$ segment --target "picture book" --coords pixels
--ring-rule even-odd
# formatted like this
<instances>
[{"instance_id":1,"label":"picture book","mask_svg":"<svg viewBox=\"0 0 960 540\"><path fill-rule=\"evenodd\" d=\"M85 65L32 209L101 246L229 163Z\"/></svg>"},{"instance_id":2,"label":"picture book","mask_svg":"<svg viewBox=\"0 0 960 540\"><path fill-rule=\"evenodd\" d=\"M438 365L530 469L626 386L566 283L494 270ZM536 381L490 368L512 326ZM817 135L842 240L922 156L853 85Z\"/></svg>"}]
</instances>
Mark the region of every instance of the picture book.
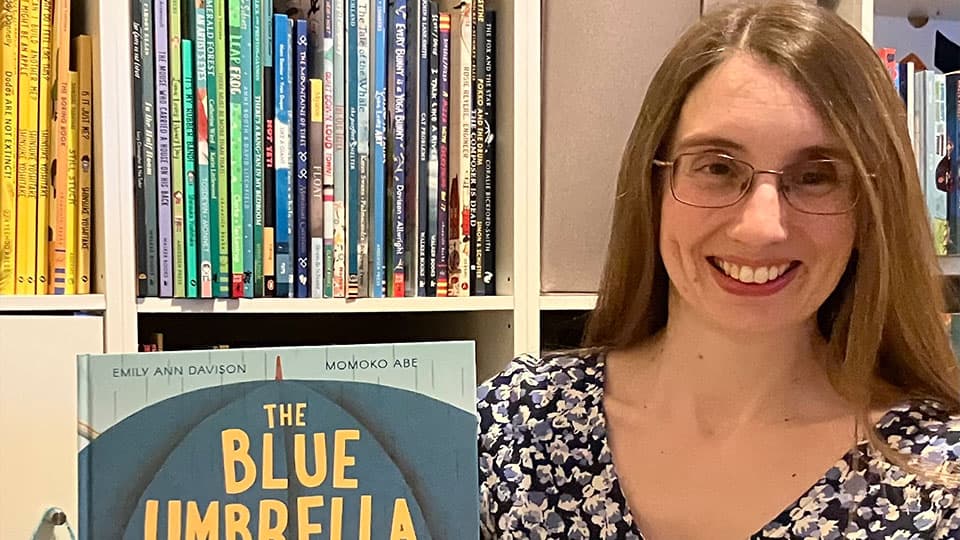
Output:
<instances>
[{"instance_id":1,"label":"picture book","mask_svg":"<svg viewBox=\"0 0 960 540\"><path fill-rule=\"evenodd\" d=\"M300 539L477 539L479 524L475 391L475 351L473 342L448 342L83 355L78 358L78 414L80 503L79 538L96 540L201 538Z\"/></svg>"}]
</instances>

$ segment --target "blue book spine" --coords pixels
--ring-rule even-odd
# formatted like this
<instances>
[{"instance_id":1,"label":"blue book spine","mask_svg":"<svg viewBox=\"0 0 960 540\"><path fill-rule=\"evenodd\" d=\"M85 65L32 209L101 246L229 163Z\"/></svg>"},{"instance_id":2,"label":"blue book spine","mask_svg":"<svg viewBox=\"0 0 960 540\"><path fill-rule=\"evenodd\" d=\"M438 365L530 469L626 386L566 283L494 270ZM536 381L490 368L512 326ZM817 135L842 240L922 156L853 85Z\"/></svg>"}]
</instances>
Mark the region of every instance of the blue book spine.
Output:
<instances>
[{"instance_id":1,"label":"blue book spine","mask_svg":"<svg viewBox=\"0 0 960 540\"><path fill-rule=\"evenodd\" d=\"M307 105L308 101L308 63L307 59L308 49L308 36L307 21L297 20L295 26L295 66L295 123L296 164L295 219L296 223L295 240L296 271L295 288L295 298L310 298L309 279L309 263L310 241L308 222L309 174L308 145L307 135L308 125Z\"/></svg>"},{"instance_id":2,"label":"blue book spine","mask_svg":"<svg viewBox=\"0 0 960 540\"><path fill-rule=\"evenodd\" d=\"M290 19L285 15L279 14L274 16L274 75L275 79L274 152L274 162L276 170L275 215L275 248L277 297L290 297L293 281L291 239L291 208L293 202L290 197L292 150L291 126L292 96L290 53L291 37Z\"/></svg>"},{"instance_id":3,"label":"blue book spine","mask_svg":"<svg viewBox=\"0 0 960 540\"><path fill-rule=\"evenodd\" d=\"M386 0L374 0L374 18L373 60L370 64L374 70L374 141L371 165L373 184L372 211L373 222L372 235L373 245L372 254L370 290L373 298L383 298L386 294L385 260L386 238L386 120L387 99L386 95L387 79L386 18L387 14Z\"/></svg>"},{"instance_id":4,"label":"blue book spine","mask_svg":"<svg viewBox=\"0 0 960 540\"><path fill-rule=\"evenodd\" d=\"M155 79L157 118L157 168L160 275L160 297L173 297L173 248L172 225L172 186L170 124L169 64L168 7L167 0L156 0L154 5L155 23L154 41L156 57L156 75Z\"/></svg>"},{"instance_id":5,"label":"blue book spine","mask_svg":"<svg viewBox=\"0 0 960 540\"><path fill-rule=\"evenodd\" d=\"M388 135L391 139L392 147L390 169L391 183L391 221L392 229L389 266L391 270L389 275L390 283L388 288L392 297L405 297L405 191L406 93L407 19L406 0L389 0L389 36L388 93Z\"/></svg>"}]
</instances>

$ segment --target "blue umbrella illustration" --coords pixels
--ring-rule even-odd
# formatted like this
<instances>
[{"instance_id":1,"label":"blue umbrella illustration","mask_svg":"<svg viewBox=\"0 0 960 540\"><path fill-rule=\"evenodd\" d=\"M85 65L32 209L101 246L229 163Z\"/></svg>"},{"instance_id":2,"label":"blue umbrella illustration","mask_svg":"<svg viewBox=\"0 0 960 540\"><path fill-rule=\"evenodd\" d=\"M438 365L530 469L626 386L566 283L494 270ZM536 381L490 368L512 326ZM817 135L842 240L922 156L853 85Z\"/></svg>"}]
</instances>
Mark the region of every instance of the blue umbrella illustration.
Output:
<instances>
[{"instance_id":1,"label":"blue umbrella illustration","mask_svg":"<svg viewBox=\"0 0 960 540\"><path fill-rule=\"evenodd\" d=\"M283 380L278 358L277 380L236 383L193 391L150 405L98 435L80 453L80 537L98 540L168 538L183 537L189 527L216 530L215 538L225 538L227 527L249 531L253 539L263 530L285 532L284 538L294 538L300 530L318 533L324 538L388 538L397 526L419 539L475 538L478 530L475 417L463 410L414 392L368 383L313 380ZM284 425L280 425L280 406L288 407ZM437 445L438 431L447 439Z\"/></svg>"}]
</instances>

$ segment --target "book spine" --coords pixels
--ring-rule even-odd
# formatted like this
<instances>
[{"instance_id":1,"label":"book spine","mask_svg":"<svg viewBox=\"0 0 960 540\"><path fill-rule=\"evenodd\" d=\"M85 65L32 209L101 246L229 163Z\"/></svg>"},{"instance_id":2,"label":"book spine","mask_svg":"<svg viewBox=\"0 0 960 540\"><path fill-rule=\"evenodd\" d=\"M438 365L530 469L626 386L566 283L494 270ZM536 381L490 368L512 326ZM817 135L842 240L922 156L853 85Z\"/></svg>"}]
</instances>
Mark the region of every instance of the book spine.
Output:
<instances>
[{"instance_id":1,"label":"book spine","mask_svg":"<svg viewBox=\"0 0 960 540\"><path fill-rule=\"evenodd\" d=\"M274 17L274 33L275 47L274 51L275 109L274 127L275 145L274 157L276 170L276 189L275 200L276 204L275 241L276 275L277 297L288 297L291 291L292 279L290 235L290 208L292 204L289 191L292 156L291 120L290 116L292 95L290 56L290 22L287 16L279 14Z\"/></svg>"},{"instance_id":2,"label":"book spine","mask_svg":"<svg viewBox=\"0 0 960 540\"><path fill-rule=\"evenodd\" d=\"M157 144L156 140L157 124L154 42L154 22L152 0L139 0L139 9L142 17L141 34L141 50L140 59L143 83L142 92L143 134L143 172L144 236L146 263L146 287L140 289L141 296L154 297L159 295L159 271L160 267L159 254L158 191L157 162L156 158Z\"/></svg>"},{"instance_id":3,"label":"book spine","mask_svg":"<svg viewBox=\"0 0 960 540\"><path fill-rule=\"evenodd\" d=\"M448 297L448 239L449 217L448 212L449 170L449 121L450 59L450 27L451 21L449 13L441 13L439 19L439 42L440 46L439 59L439 118L438 193L436 262L436 297Z\"/></svg>"},{"instance_id":4,"label":"book spine","mask_svg":"<svg viewBox=\"0 0 960 540\"><path fill-rule=\"evenodd\" d=\"M347 233L346 222L347 162L346 126L347 122L346 97L346 44L345 27L346 21L345 0L330 0L333 2L334 28L334 151L334 214L333 218L334 236L334 251L332 287L333 297L342 298L346 297Z\"/></svg>"},{"instance_id":5,"label":"book spine","mask_svg":"<svg viewBox=\"0 0 960 540\"><path fill-rule=\"evenodd\" d=\"M495 100L496 80L495 76L496 64L496 11L487 11L485 20L484 77L484 132L483 195L482 236L483 266L482 285L484 289L483 294L489 296L496 295L496 149L496 105Z\"/></svg>"},{"instance_id":6,"label":"book spine","mask_svg":"<svg viewBox=\"0 0 960 540\"><path fill-rule=\"evenodd\" d=\"M67 294L67 248L66 244L67 226L67 170L69 137L68 128L70 85L70 5L62 3L55 3L55 14L52 65L53 87L52 129L54 134L51 141L48 165L49 177L53 189L50 194L48 222L51 226L46 233L49 237L49 262L51 278L51 293L56 294ZM152 85L152 61L150 72ZM145 33L151 29L144 28ZM152 104L152 91L150 100Z\"/></svg>"},{"instance_id":7,"label":"book spine","mask_svg":"<svg viewBox=\"0 0 960 540\"><path fill-rule=\"evenodd\" d=\"M17 146L17 246L16 273L17 277L16 294L36 295L36 262L38 167L37 157L39 124L37 103L39 90L40 20L40 0L22 0L20 5L19 104L19 118Z\"/></svg>"},{"instance_id":8,"label":"book spine","mask_svg":"<svg viewBox=\"0 0 960 540\"><path fill-rule=\"evenodd\" d=\"M253 297L265 297L264 284L264 190L265 186L264 153L264 68L263 48L264 36L264 21L262 11L264 7L262 0L251 0L251 74L252 96L252 132L253 144L252 151L253 217L253 274L252 279Z\"/></svg>"},{"instance_id":9,"label":"book spine","mask_svg":"<svg viewBox=\"0 0 960 540\"><path fill-rule=\"evenodd\" d=\"M421 261L420 256L420 182L426 182L426 175L421 173L421 156L425 164L425 146L422 139L426 125L426 107L422 106L421 99L427 95L422 80L425 71L422 66L428 57L428 36L425 20L429 13L428 0L409 0L407 16L406 87L406 121L405 186L404 190L406 210L405 214L406 234L405 268L406 272L405 295L410 296L420 296Z\"/></svg>"},{"instance_id":10,"label":"book spine","mask_svg":"<svg viewBox=\"0 0 960 540\"><path fill-rule=\"evenodd\" d=\"M211 298L213 294L213 264L211 208L210 125L210 111L208 61L208 51L214 43L207 36L207 2L201 2L191 6L194 11L195 56L194 61L196 73L194 82L195 90L195 119L197 175L196 179L197 197L195 209L199 226L197 231L199 284L198 295L202 298Z\"/></svg>"},{"instance_id":11,"label":"book spine","mask_svg":"<svg viewBox=\"0 0 960 540\"><path fill-rule=\"evenodd\" d=\"M274 147L275 143L274 126L275 107L273 59L273 21L272 0L260 0L262 4L261 10L264 38L261 44L263 51L263 80L264 128L264 175L263 198L263 252L264 296L276 296L275 263L275 192L276 188Z\"/></svg>"},{"instance_id":12,"label":"book spine","mask_svg":"<svg viewBox=\"0 0 960 540\"><path fill-rule=\"evenodd\" d=\"M194 105L195 101L193 57L194 59L193 42L189 39L183 39L181 44L182 54L183 127L184 199L184 220L186 287L185 296L189 298L199 297L199 289L197 251L197 221L196 206L197 202L195 120Z\"/></svg>"},{"instance_id":13,"label":"book spine","mask_svg":"<svg viewBox=\"0 0 960 540\"><path fill-rule=\"evenodd\" d=\"M144 129L144 107L142 49L141 41L143 37L143 18L139 0L131 0L130 13L131 21L131 86L133 134L134 216L136 247L137 297L150 296L147 285L147 252L145 186ZM52 277L56 288L55 273Z\"/></svg>"},{"instance_id":14,"label":"book spine","mask_svg":"<svg viewBox=\"0 0 960 540\"><path fill-rule=\"evenodd\" d=\"M484 62L485 48L485 15L484 0L475 0L474 51L474 65L473 69L474 89L474 100L473 115L474 137L473 168L471 198L471 214L472 236L471 273L473 295L484 295L483 277L485 264L483 257L483 239L485 234L483 216L485 212L484 205L485 200L483 179L484 175L483 169L485 161L486 136L485 103L485 66Z\"/></svg>"},{"instance_id":15,"label":"book spine","mask_svg":"<svg viewBox=\"0 0 960 540\"><path fill-rule=\"evenodd\" d=\"M360 52L358 29L358 4L360 0L346 0L347 13L346 22L346 84L347 98L346 103L347 125L347 189L346 193L347 219L346 223L349 251L347 255L347 298L356 298L359 294L359 254L360 208L359 204L360 190L359 123L359 64Z\"/></svg>"},{"instance_id":16,"label":"book spine","mask_svg":"<svg viewBox=\"0 0 960 540\"><path fill-rule=\"evenodd\" d=\"M66 227L66 294L76 294L77 288L77 276L78 218L79 214L77 193L78 183L78 145L79 135L78 131L79 117L79 80L76 71L69 71L70 85L68 128L69 139L68 146L67 198Z\"/></svg>"},{"instance_id":17,"label":"book spine","mask_svg":"<svg viewBox=\"0 0 960 540\"><path fill-rule=\"evenodd\" d=\"M46 294L52 291L52 284L49 276L51 259L48 242L52 235L51 227L54 223L50 220L52 203L51 171L49 167L51 151L56 152L56 146L51 146L51 132L52 110L55 110L55 103L51 103L51 84L54 80L52 64L54 52L53 40L55 39L53 27L54 15L54 0L41 0L40 11L40 42L38 100L37 104L38 110L37 184L36 265L36 294Z\"/></svg>"},{"instance_id":18,"label":"book spine","mask_svg":"<svg viewBox=\"0 0 960 540\"><path fill-rule=\"evenodd\" d=\"M390 21L388 34L390 38L388 76L388 136L392 145L389 171L391 176L391 233L389 290L392 297L403 297L405 293L405 173L406 97L407 14L406 0L391 0L389 6Z\"/></svg>"},{"instance_id":19,"label":"book spine","mask_svg":"<svg viewBox=\"0 0 960 540\"><path fill-rule=\"evenodd\" d=\"M240 0L240 71L241 91L240 96L241 110L242 182L242 247L243 251L242 266L242 297L253 298L254 284L253 268L254 262L254 215L253 200L254 194L253 151L253 120L252 55L253 51L251 22L252 18L252 0Z\"/></svg>"},{"instance_id":20,"label":"book spine","mask_svg":"<svg viewBox=\"0 0 960 540\"><path fill-rule=\"evenodd\" d=\"M323 34L323 213L323 296L328 298L333 297L334 225L334 122L334 25L334 0L323 0L324 17Z\"/></svg>"},{"instance_id":21,"label":"book spine","mask_svg":"<svg viewBox=\"0 0 960 540\"><path fill-rule=\"evenodd\" d=\"M953 73L945 75L945 112L946 116L945 123L948 141L956 141L960 126L960 74ZM947 216L950 232L950 237L948 248L948 255L960 253L960 210L960 195L958 189L960 183L953 181L947 184ZM949 169L949 178L957 178L957 174L960 174L960 145L955 144L951 149L948 145Z\"/></svg>"},{"instance_id":22,"label":"book spine","mask_svg":"<svg viewBox=\"0 0 960 540\"><path fill-rule=\"evenodd\" d=\"M945 106L945 75L924 70L925 85L925 124L923 134L925 141L927 186L926 191L928 210L931 215L935 236L935 244L938 255L946 255L949 232L947 220L947 198L945 193L948 184L947 153Z\"/></svg>"},{"instance_id":23,"label":"book spine","mask_svg":"<svg viewBox=\"0 0 960 540\"><path fill-rule=\"evenodd\" d=\"M459 8L459 25L452 25L452 32L460 31L458 38L451 41L460 45L452 50L453 65L457 70L457 74L452 77L452 84L458 91L454 92L456 102L452 122L455 126L452 131L459 138L452 148L456 153L455 165L451 163L451 173L455 175L451 181L451 195L450 202L452 210L451 225L452 237L457 238L451 248L448 264L452 268L448 271L450 279L449 291L455 296L467 296L471 295L470 263L472 227L470 217L471 213L470 209L472 178L471 156L473 152L471 121L473 99L472 70L472 3L466 3Z\"/></svg>"},{"instance_id":24,"label":"book spine","mask_svg":"<svg viewBox=\"0 0 960 540\"><path fill-rule=\"evenodd\" d=\"M74 41L74 48L77 59L77 68L79 83L79 133L78 152L79 168L78 172L79 222L78 229L77 294L89 294L91 289L92 249L92 213L93 127L93 82L92 43L90 35L78 35Z\"/></svg>"},{"instance_id":25,"label":"book spine","mask_svg":"<svg viewBox=\"0 0 960 540\"><path fill-rule=\"evenodd\" d=\"M370 282L370 295L375 298L383 298L386 294L385 260L386 238L386 172L386 116L387 100L386 96L387 76L386 20L387 16L386 0L373 0L373 33L371 61L374 100L373 117L374 134L371 161L372 180L373 184L371 209L372 217L372 244Z\"/></svg>"},{"instance_id":26,"label":"book spine","mask_svg":"<svg viewBox=\"0 0 960 540\"><path fill-rule=\"evenodd\" d=\"M426 253L425 260L426 269L424 294L431 297L437 295L437 265L439 190L439 35L439 12L436 2L430 1L430 20L429 65L427 89L428 93L428 131L426 200L426 206L421 208L427 217Z\"/></svg>"},{"instance_id":27,"label":"book spine","mask_svg":"<svg viewBox=\"0 0 960 540\"><path fill-rule=\"evenodd\" d=\"M173 241L174 296L178 298L186 297L186 255L184 185L183 138L182 33L181 0L169 0L169 54L170 116L172 199Z\"/></svg>"},{"instance_id":28,"label":"book spine","mask_svg":"<svg viewBox=\"0 0 960 540\"><path fill-rule=\"evenodd\" d=\"M308 159L309 193L308 207L309 255L309 296L322 299L324 292L324 223L323 219L324 207L324 120L328 111L324 109L324 29L325 25L323 4L322 0L314 3L316 8L310 11L308 19L308 137Z\"/></svg>"},{"instance_id":29,"label":"book spine","mask_svg":"<svg viewBox=\"0 0 960 540\"><path fill-rule=\"evenodd\" d=\"M16 268L17 176L18 158L17 153L18 119L17 109L19 89L19 14L18 0L3 0L3 16L0 20L0 66L2 93L0 104L0 148L3 158L0 167L0 295L11 295L16 293Z\"/></svg>"},{"instance_id":30,"label":"book spine","mask_svg":"<svg viewBox=\"0 0 960 540\"><path fill-rule=\"evenodd\" d=\"M301 19L296 21L295 30L295 81L294 98L295 115L296 175L295 206L294 213L296 224L295 235L295 281L294 296L298 298L306 298L310 296L309 282L310 268L309 262L310 238L308 223L309 190L308 129L308 39L307 22Z\"/></svg>"},{"instance_id":31,"label":"book spine","mask_svg":"<svg viewBox=\"0 0 960 540\"><path fill-rule=\"evenodd\" d=\"M217 151L217 170L215 191L217 200L216 208L210 210L217 215L218 231L216 239L219 256L214 262L216 278L214 285L214 297L231 297L231 266L230 169L229 122L230 106L227 89L228 85L227 67L228 61L227 38L227 4L222 1L209 2L213 13L213 48L215 101L216 111L214 117ZM208 23L208 35L211 30Z\"/></svg>"},{"instance_id":32,"label":"book spine","mask_svg":"<svg viewBox=\"0 0 960 540\"><path fill-rule=\"evenodd\" d=\"M229 108L230 206L230 297L241 299L244 295L244 159L245 150L243 127L243 48L241 4L243 0L230 0L227 6L229 53Z\"/></svg>"},{"instance_id":33,"label":"book spine","mask_svg":"<svg viewBox=\"0 0 960 540\"><path fill-rule=\"evenodd\" d=\"M167 0L155 0L154 6L155 30L154 34L156 70L157 144L157 157L158 213L160 269L160 297L172 297L174 293L173 272L172 195L170 121L169 64L168 60L169 48Z\"/></svg>"}]
</instances>

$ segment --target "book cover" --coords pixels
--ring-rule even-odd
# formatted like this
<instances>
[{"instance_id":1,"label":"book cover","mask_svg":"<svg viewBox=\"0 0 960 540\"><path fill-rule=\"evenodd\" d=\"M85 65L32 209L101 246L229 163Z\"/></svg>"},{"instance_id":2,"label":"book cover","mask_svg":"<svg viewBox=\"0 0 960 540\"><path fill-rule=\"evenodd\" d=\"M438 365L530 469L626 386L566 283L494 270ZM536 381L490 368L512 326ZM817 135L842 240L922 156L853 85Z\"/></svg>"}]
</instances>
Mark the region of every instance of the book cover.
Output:
<instances>
[{"instance_id":1,"label":"book cover","mask_svg":"<svg viewBox=\"0 0 960 540\"><path fill-rule=\"evenodd\" d=\"M80 538L103 540L197 538L305 538L309 537L437 540L478 538L479 522L475 402L475 354L473 342L436 342L428 343L83 355L78 358L78 456L80 487Z\"/></svg>"}]
</instances>

